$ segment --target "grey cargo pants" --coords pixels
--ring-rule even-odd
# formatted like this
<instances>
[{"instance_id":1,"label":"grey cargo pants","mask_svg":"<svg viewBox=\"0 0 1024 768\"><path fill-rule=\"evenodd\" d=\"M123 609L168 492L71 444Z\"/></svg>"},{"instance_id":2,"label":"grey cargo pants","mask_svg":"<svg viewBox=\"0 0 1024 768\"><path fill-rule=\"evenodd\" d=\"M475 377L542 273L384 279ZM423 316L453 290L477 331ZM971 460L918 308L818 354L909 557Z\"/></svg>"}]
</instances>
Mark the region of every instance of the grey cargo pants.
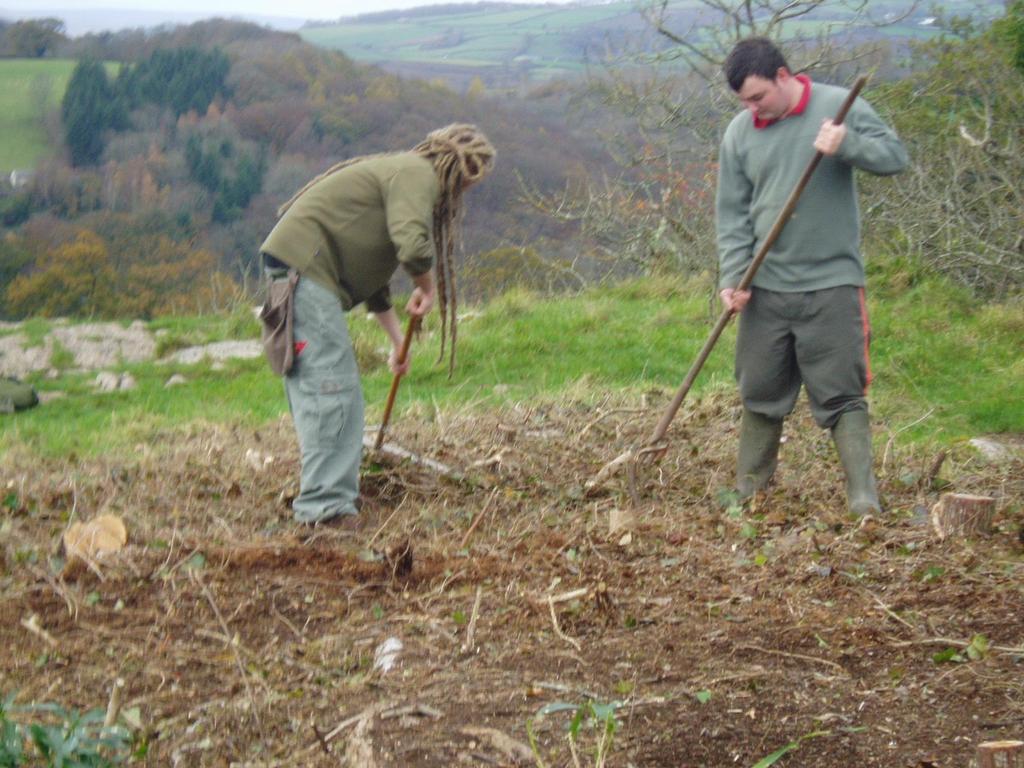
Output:
<instances>
[{"instance_id":1,"label":"grey cargo pants","mask_svg":"<svg viewBox=\"0 0 1024 768\"><path fill-rule=\"evenodd\" d=\"M743 404L748 410L772 419L780 419L792 412L802 383L806 388L813 417L822 428L832 428L843 412L868 409L866 393L871 377L868 352L870 332L862 287L840 286L816 291L785 293L754 288L749 302L739 317L735 371Z\"/></svg>"},{"instance_id":2,"label":"grey cargo pants","mask_svg":"<svg viewBox=\"0 0 1024 768\"><path fill-rule=\"evenodd\" d=\"M346 314L338 297L311 279L300 279L295 293L294 332L297 353L293 369L285 378L285 388L299 443L301 455L300 495L292 503L295 519L300 522L311 523L326 520L341 514L356 514L359 491L359 472L362 450L364 407L357 365L347 326Z\"/></svg>"}]
</instances>

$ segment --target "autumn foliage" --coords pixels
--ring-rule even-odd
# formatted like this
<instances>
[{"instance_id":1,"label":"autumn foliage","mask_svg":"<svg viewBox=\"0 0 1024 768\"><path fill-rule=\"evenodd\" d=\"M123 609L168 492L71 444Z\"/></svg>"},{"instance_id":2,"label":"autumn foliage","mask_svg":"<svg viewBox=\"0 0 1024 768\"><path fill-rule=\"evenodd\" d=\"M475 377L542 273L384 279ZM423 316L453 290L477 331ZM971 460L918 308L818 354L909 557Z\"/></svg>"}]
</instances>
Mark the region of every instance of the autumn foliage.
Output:
<instances>
[{"instance_id":1,"label":"autumn foliage","mask_svg":"<svg viewBox=\"0 0 1024 768\"><path fill-rule=\"evenodd\" d=\"M10 310L17 315L96 317L104 318L125 317L151 318L156 315L174 313L198 313L222 307L237 294L237 287L231 278L216 269L216 258L210 251L193 249L162 236L155 237L145 259L120 264L113 258L104 239L92 231L82 230L73 240L39 254L34 272L16 277L7 290L7 300Z\"/></svg>"},{"instance_id":2,"label":"autumn foliage","mask_svg":"<svg viewBox=\"0 0 1024 768\"><path fill-rule=\"evenodd\" d=\"M575 246L556 224L520 200L519 174L544 191L562 187L570 176L581 177L604 161L597 137L570 137L558 104L515 104L514 110L536 109L529 120L475 90L463 97L441 83L403 79L303 42L299 37L237 22L210 21L139 37L134 31L71 40L61 53L82 58L62 108L65 145L60 153L37 164L32 183L0 204L0 219L7 229L2 251L12 255L0 272L0 319L18 319L32 315L143 316L208 307L238 287L250 297L261 281L258 247L274 224L276 208L312 176L343 158L412 147L430 130L457 120L479 124L498 147L501 158L497 172L473 194L465 229L466 259L515 243L526 244L545 260L573 258Z\"/></svg>"}]
</instances>

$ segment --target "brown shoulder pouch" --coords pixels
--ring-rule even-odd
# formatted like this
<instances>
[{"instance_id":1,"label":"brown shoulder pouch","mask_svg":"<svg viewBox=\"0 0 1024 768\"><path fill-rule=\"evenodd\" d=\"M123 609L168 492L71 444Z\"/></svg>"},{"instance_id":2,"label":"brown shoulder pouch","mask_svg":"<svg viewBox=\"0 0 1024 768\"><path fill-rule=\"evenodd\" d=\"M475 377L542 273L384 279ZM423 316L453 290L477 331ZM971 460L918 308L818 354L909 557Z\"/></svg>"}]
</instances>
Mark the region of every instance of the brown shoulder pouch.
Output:
<instances>
[{"instance_id":1,"label":"brown shoulder pouch","mask_svg":"<svg viewBox=\"0 0 1024 768\"><path fill-rule=\"evenodd\" d=\"M262 341L267 359L275 374L283 376L290 372L294 363L294 338L293 331L294 309L294 296L299 276L297 271L290 269L286 279L269 280L267 298L259 314L262 325Z\"/></svg>"}]
</instances>

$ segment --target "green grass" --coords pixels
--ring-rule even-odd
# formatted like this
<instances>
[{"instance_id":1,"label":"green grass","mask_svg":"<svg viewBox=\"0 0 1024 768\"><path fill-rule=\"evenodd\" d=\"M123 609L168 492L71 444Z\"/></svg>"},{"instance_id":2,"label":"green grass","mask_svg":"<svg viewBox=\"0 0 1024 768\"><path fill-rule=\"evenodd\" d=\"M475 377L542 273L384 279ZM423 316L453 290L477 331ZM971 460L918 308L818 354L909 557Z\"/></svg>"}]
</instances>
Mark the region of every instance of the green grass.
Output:
<instances>
[{"instance_id":1,"label":"green grass","mask_svg":"<svg viewBox=\"0 0 1024 768\"><path fill-rule=\"evenodd\" d=\"M1024 360L1020 341L1024 336L1024 302L989 306L934 276L922 276L923 270L889 265L871 277L879 287L871 308L874 333L873 353L876 381L874 386L880 412L895 429L927 416L923 423L909 431L910 435L937 437L944 442L961 440L989 432L1024 433Z\"/></svg>"},{"instance_id":2,"label":"green grass","mask_svg":"<svg viewBox=\"0 0 1024 768\"><path fill-rule=\"evenodd\" d=\"M67 60L33 59L0 60L0 132L5 137L0 144L0 171L31 168L38 159L52 152L45 132L42 128L45 113L58 106L76 62Z\"/></svg>"},{"instance_id":3,"label":"green grass","mask_svg":"<svg viewBox=\"0 0 1024 768\"><path fill-rule=\"evenodd\" d=\"M459 326L458 366L450 381L444 364L437 364L437 316L432 316L423 338L414 345L413 367L399 390L395 417L410 409L422 417L436 408L487 409L515 402L532 405L569 396L594 403L609 393L659 391L667 396L677 388L709 332L708 287L652 278L612 287L595 288L578 296L543 299L517 290L467 314ZM1024 433L1024 368L1019 339L1024 337L1024 304L986 306L937 278L926 278L897 264L873 272L870 305L874 333L872 401L878 427L903 439L949 445L985 433ZM1 418L0 457L13 448L45 456L94 455L129 456L137 444L165 440L204 422L254 428L287 412L282 386L261 360L235 361L219 372L207 363L169 366L149 363L126 367L138 380L137 390L104 394L93 392L94 374L68 374L56 380L36 380L38 390L63 390L66 396L29 411ZM150 326L176 341L170 347L257 335L254 322L241 310L232 316L159 320ZM691 398L710 388L732 390L733 327L728 329L700 375ZM379 418L391 376L380 364L364 366L363 384L369 423ZM350 329L361 359L373 359L373 351L386 345L377 325L359 311L350 316ZM163 385L174 371L187 376L189 383L168 390Z\"/></svg>"},{"instance_id":4,"label":"green grass","mask_svg":"<svg viewBox=\"0 0 1024 768\"><path fill-rule=\"evenodd\" d=\"M4 136L0 144L0 173L8 173L14 169L31 169L39 158L52 154L53 150L44 127L44 118L47 113L59 108L65 89L77 62L73 60L35 59L0 59L0 135ZM111 63L107 65L110 76L116 75L119 64Z\"/></svg>"}]
</instances>

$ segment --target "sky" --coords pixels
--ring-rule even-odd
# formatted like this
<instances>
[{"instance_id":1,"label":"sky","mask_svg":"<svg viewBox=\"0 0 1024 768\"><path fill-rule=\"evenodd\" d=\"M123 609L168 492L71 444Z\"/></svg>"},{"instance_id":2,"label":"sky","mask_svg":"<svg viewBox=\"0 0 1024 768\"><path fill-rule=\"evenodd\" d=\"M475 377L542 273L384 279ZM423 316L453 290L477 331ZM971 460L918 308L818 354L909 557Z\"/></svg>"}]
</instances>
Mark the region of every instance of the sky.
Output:
<instances>
[{"instance_id":1,"label":"sky","mask_svg":"<svg viewBox=\"0 0 1024 768\"><path fill-rule=\"evenodd\" d=\"M141 12L202 14L206 16L244 16L287 17L310 20L327 20L377 11L400 9L443 3L447 0L145 0L0 0L0 16L11 17L38 16L44 14L60 15L60 11L79 12L100 9L125 9L137 13ZM515 0L519 2L542 2L545 0Z\"/></svg>"}]
</instances>

